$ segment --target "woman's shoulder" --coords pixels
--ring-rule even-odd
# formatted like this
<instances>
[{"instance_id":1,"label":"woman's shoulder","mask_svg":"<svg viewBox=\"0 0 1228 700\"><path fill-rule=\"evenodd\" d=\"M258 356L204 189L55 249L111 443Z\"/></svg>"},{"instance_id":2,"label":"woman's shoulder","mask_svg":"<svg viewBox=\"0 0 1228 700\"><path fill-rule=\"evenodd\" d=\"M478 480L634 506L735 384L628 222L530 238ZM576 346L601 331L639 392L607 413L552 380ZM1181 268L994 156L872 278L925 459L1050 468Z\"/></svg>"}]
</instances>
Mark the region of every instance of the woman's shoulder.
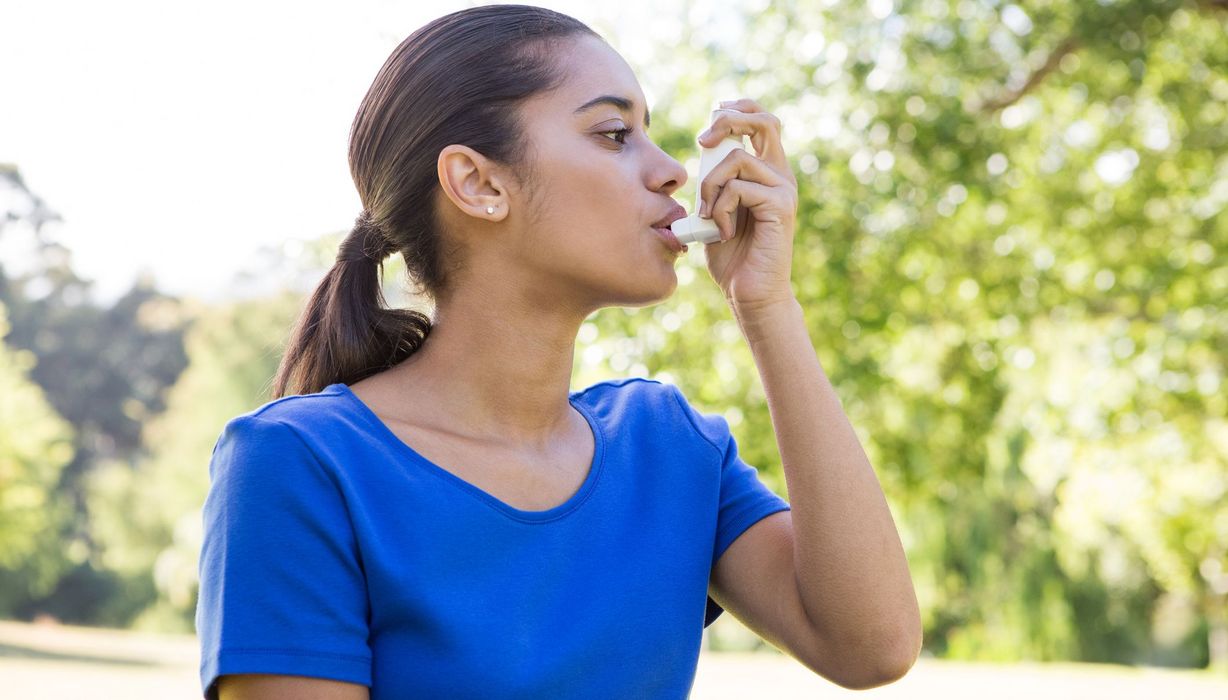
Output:
<instances>
[{"instance_id":1,"label":"woman's shoulder","mask_svg":"<svg viewBox=\"0 0 1228 700\"><path fill-rule=\"evenodd\" d=\"M360 425L360 419L346 400L344 385L333 384L315 393L284 396L270 401L228 420L216 440L211 458L210 473L215 478L224 473L231 479L289 478L292 473L300 476L304 471L323 474L336 471L337 456L352 448L356 441L351 438L362 434L354 429Z\"/></svg>"},{"instance_id":2,"label":"woman's shoulder","mask_svg":"<svg viewBox=\"0 0 1228 700\"><path fill-rule=\"evenodd\" d=\"M671 382L653 378L632 377L600 381L571 394L573 401L581 404L606 421L619 423L627 427L638 420L655 429L666 423L682 425L694 424L701 415L692 408L683 391Z\"/></svg>"},{"instance_id":3,"label":"woman's shoulder","mask_svg":"<svg viewBox=\"0 0 1228 700\"><path fill-rule=\"evenodd\" d=\"M288 427L308 430L330 421L338 414L344 411L346 407L345 384L332 384L314 393L289 395L270 400L246 412L233 417L231 421L241 421L245 419L254 419L258 422L267 422L280 423Z\"/></svg>"},{"instance_id":4,"label":"woman's shoulder","mask_svg":"<svg viewBox=\"0 0 1228 700\"><path fill-rule=\"evenodd\" d=\"M582 389L570 392L571 400L586 404L591 407L605 406L625 409L640 408L657 404L674 402L673 394L678 391L676 387L669 383L658 379L642 377L631 377L602 380L594 383Z\"/></svg>"},{"instance_id":5,"label":"woman's shoulder","mask_svg":"<svg viewBox=\"0 0 1228 700\"><path fill-rule=\"evenodd\" d=\"M353 411L348 403L344 384L332 384L314 393L289 395L270 400L259 406L229 419L223 428L221 437L259 433L273 433L292 436L301 441L312 444L319 435L337 437L344 425L354 422Z\"/></svg>"},{"instance_id":6,"label":"woman's shoulder","mask_svg":"<svg viewBox=\"0 0 1228 700\"><path fill-rule=\"evenodd\" d=\"M671 382L643 377L603 380L571 395L579 398L598 413L604 413L615 419L626 420L633 417L641 417L658 429L663 422L673 422L680 426L687 426L706 441L719 449L728 440L731 433L728 421L721 412L714 412L692 404L683 390Z\"/></svg>"}]
</instances>

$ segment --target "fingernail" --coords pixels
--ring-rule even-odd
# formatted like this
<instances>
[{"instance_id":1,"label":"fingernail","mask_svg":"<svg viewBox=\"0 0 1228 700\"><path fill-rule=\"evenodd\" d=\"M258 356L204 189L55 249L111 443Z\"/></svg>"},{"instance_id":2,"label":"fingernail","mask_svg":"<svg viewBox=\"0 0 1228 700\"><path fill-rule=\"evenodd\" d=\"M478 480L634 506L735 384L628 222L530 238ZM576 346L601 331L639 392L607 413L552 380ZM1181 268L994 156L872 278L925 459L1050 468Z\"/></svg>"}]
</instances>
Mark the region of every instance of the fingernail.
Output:
<instances>
[{"instance_id":1,"label":"fingernail","mask_svg":"<svg viewBox=\"0 0 1228 700\"><path fill-rule=\"evenodd\" d=\"M706 218L707 214L708 206L706 202L701 202L700 210L699 214L701 218Z\"/></svg>"}]
</instances>

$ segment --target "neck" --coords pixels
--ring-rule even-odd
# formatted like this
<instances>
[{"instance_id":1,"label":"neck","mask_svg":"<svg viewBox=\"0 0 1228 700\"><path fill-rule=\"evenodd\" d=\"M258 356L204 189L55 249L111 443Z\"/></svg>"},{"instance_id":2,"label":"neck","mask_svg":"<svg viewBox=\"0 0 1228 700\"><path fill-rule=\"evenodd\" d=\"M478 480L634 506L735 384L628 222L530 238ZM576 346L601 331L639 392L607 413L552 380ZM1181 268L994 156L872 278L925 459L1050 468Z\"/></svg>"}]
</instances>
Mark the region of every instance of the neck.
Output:
<instances>
[{"instance_id":1,"label":"neck","mask_svg":"<svg viewBox=\"0 0 1228 700\"><path fill-rule=\"evenodd\" d=\"M436 310L434 326L420 349L390 371L404 396L428 395L432 404L428 412L434 422L478 441L544 451L575 423L568 399L573 365L575 337L586 314L557 305L518 304L491 305L487 299L496 298L480 294L458 295Z\"/></svg>"}]
</instances>

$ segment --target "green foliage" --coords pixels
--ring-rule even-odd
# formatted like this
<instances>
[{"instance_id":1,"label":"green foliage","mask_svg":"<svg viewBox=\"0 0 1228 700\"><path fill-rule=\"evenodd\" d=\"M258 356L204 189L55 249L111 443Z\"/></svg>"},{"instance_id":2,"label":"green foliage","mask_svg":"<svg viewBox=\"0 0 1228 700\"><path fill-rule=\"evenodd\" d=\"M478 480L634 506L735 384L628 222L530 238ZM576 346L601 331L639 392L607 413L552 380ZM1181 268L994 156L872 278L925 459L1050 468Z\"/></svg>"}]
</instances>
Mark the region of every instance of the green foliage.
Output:
<instances>
[{"instance_id":1,"label":"green foliage","mask_svg":"<svg viewBox=\"0 0 1228 700\"><path fill-rule=\"evenodd\" d=\"M70 564L73 553L65 552L55 535L71 515L69 504L59 497L56 488L61 472L73 455L71 426L55 412L40 389L28 377L37 360L30 351L12 349L0 343L0 425L0 617L13 616L15 605L29 597L47 594ZM4 305L0 302L0 338L5 337L9 329Z\"/></svg>"},{"instance_id":2,"label":"green foliage","mask_svg":"<svg viewBox=\"0 0 1228 700\"><path fill-rule=\"evenodd\" d=\"M280 345L302 302L297 295L284 294L276 298L194 310L194 323L185 341L190 365L167 395L167 411L146 424L142 437L149 456L130 464L115 461L101 466L89 479L89 507L93 517L93 532L100 548L101 568L124 577L143 577L154 584L133 627L164 631L193 632L203 502L209 485L208 462L213 447L227 420L270 401L271 380L280 357Z\"/></svg>"},{"instance_id":3,"label":"green foliage","mask_svg":"<svg viewBox=\"0 0 1228 700\"><path fill-rule=\"evenodd\" d=\"M1208 662L1207 628L1228 636L1228 431L1224 385L1228 286L1228 130L1228 16L1221 4L1162 0L1015 5L977 0L924 0L859 4L805 1L762 4L744 18L745 32L728 42L685 36L665 54L636 56L638 66L690 65L686 77L638 70L653 95L680 82L655 138L682 159L694 157L694 135L713 97L749 96L780 116L801 192L793 281L819 355L870 455L901 530L922 605L927 650L952 657L1004 660L1065 658L1200 665ZM661 308L601 311L584 334L603 349L581 351L584 379L629 372L673 378L700 405L726 414L747 457L784 493L769 417L749 354L710 285L681 269L679 295ZM1201 638L1190 624L1161 635L1174 605L1207 622Z\"/></svg>"},{"instance_id":4,"label":"green foliage","mask_svg":"<svg viewBox=\"0 0 1228 700\"><path fill-rule=\"evenodd\" d=\"M155 631L193 632L203 503L209 486L208 459L226 421L270 401L272 382L289 330L309 292L334 258L341 236L335 233L305 241L293 241L264 250L253 267L236 276L237 287L259 286L262 278L281 273L283 291L219 306L188 305L192 325L185 342L189 365L166 395L166 411L145 423L142 434L145 456L130 462L116 460L101 464L88 480L88 506L92 516L92 534L99 547L99 569L133 585L112 596L120 609L131 612L122 624ZM384 294L390 305L422 305L405 284L403 262L394 257L385 263Z\"/></svg>"},{"instance_id":5,"label":"green foliage","mask_svg":"<svg viewBox=\"0 0 1228 700\"><path fill-rule=\"evenodd\" d=\"M96 569L89 509L85 506L84 480L100 463L136 460L142 449L140 434L143 422L163 409L163 393L187 363L181 346L184 323L178 301L159 293L147 280L137 280L131 289L111 305L97 305L91 298L91 284L73 270L71 251L54 239L46 225L60 217L29 190L15 168L0 163L0 181L9 195L0 204L0 237L9 245L25 236L33 252L17 270L0 269L0 302L7 306L11 323L2 336L7 345L27 351L39 359L27 372L53 410L71 425L70 461L64 465L49 459L47 468L58 468L52 501L68 515L47 521L56 528L38 534L57 545L75 568L56 568L56 573L34 587L16 584L5 589L12 599L4 614L26 617L43 612L67 621L124 623L123 604L116 606L106 594L95 596L93 592L111 590L138 591L142 588L127 581L108 580Z\"/></svg>"}]
</instances>

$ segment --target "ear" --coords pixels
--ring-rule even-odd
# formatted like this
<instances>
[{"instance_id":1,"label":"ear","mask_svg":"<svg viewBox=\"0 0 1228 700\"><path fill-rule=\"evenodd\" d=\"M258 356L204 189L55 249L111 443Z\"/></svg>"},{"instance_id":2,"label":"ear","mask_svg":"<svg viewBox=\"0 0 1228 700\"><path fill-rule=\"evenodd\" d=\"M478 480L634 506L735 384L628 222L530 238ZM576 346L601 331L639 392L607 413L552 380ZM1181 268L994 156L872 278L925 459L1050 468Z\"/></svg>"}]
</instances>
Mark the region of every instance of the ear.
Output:
<instances>
[{"instance_id":1,"label":"ear","mask_svg":"<svg viewBox=\"0 0 1228 700\"><path fill-rule=\"evenodd\" d=\"M503 172L489 159L467 146L452 144L442 149L437 161L437 173L443 192L461 212L483 219L498 221L505 217L509 210L509 190L504 181ZM494 208L494 213L487 213L488 206Z\"/></svg>"}]
</instances>

